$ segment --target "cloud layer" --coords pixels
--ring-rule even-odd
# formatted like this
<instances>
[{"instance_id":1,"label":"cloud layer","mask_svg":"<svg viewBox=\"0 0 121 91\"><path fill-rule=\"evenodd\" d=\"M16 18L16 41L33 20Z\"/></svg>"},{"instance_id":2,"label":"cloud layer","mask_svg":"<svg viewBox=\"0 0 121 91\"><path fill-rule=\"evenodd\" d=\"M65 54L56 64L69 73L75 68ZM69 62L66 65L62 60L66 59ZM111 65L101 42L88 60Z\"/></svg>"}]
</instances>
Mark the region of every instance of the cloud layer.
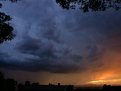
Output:
<instances>
[{"instance_id":1,"label":"cloud layer","mask_svg":"<svg viewBox=\"0 0 121 91\"><path fill-rule=\"evenodd\" d=\"M20 2L15 4L8 3L4 3L3 11L11 15L13 19L12 23L15 28L16 38L13 40L0 45L0 68L7 68L15 70L39 71L44 71L60 73L64 73L81 72L91 70L91 71L96 70L101 70L109 67L113 68L114 67L108 65L109 59L112 58L110 55L115 56L114 59L110 61L110 65L115 64L114 68L118 69L116 66L119 65L113 61L118 57L116 54L120 54L121 50L121 42L120 44L121 36L121 23L120 19L121 15L120 12L110 10L105 12L95 12L83 13L78 10L71 10L67 11L62 9L57 5L55 1L47 0L28 0L24 1L24 0Z\"/></svg>"}]
</instances>

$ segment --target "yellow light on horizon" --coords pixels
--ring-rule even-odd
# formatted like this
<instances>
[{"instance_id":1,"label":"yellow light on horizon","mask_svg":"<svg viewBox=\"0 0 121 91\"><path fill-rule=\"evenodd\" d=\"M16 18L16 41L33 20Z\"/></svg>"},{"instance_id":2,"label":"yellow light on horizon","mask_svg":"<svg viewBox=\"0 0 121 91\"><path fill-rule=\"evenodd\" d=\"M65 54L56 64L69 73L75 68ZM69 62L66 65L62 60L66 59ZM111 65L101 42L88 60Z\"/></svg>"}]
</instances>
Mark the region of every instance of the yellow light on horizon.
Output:
<instances>
[{"instance_id":1,"label":"yellow light on horizon","mask_svg":"<svg viewBox=\"0 0 121 91\"><path fill-rule=\"evenodd\" d=\"M105 80L107 79L103 80L93 80L88 82L88 84L106 84L104 83L108 84L107 83L111 84L121 82L121 79L111 79Z\"/></svg>"}]
</instances>

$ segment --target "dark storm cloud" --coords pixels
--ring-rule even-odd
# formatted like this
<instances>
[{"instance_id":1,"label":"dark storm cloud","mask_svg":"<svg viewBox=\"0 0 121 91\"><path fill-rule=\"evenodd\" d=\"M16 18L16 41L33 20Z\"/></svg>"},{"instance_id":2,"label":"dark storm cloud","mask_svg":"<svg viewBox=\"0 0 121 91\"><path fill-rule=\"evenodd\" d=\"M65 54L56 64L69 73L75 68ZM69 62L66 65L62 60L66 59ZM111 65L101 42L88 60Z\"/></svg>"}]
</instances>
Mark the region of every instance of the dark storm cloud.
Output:
<instances>
[{"instance_id":1,"label":"dark storm cloud","mask_svg":"<svg viewBox=\"0 0 121 91\"><path fill-rule=\"evenodd\" d=\"M81 63L82 57L77 55L73 55L69 53L72 51L67 48L65 49L63 48L64 49L59 50L61 49L59 48L56 49L57 46L58 48L57 44L55 46L53 42L52 43L49 41L46 43L44 43L45 41L44 42L42 41L37 40L29 37L26 41L26 38L25 40L17 49L21 52L25 54L29 54L34 56L38 58L29 59L25 59L30 61L28 63L24 62L25 66L25 67L21 65L22 66L16 65L16 69L18 67L20 70L21 66L24 70L35 71L44 71L42 70L53 72L61 72L63 73L68 72L66 73L71 72L77 70L79 66L77 64ZM62 45L61 47L62 48Z\"/></svg>"},{"instance_id":2,"label":"dark storm cloud","mask_svg":"<svg viewBox=\"0 0 121 91\"><path fill-rule=\"evenodd\" d=\"M0 60L0 67L12 69L17 70L40 71L59 72L63 73L66 72L79 72L79 71L95 69L103 66L103 62L99 60L102 56L104 56L106 50L111 50L120 51L121 47L121 42L120 44L121 36L121 23L120 19L121 15L120 12L115 12L110 10L106 12L99 12L83 13L77 10L73 11L67 11L63 10L54 3L56 2L45 0L40 0L42 1L34 0L27 0L22 2L15 5L7 4L4 11L8 12L13 18L12 24L15 26L15 31L17 35L15 39L12 41L2 44L0 50L1 50L0 55L1 53ZM9 7L11 6L13 8L9 9L8 10L8 5Z\"/></svg>"},{"instance_id":3,"label":"dark storm cloud","mask_svg":"<svg viewBox=\"0 0 121 91\"><path fill-rule=\"evenodd\" d=\"M44 53L40 53L40 55L38 54L36 55L35 53L34 55L39 57L35 58L37 57L29 58L25 58L25 61L21 62L20 61L18 58L17 60L13 59L9 58L9 57L5 59L6 55L4 55L1 57L0 66L1 68L5 68L9 69L18 70L35 71L47 71L56 73L60 72L58 73L63 73L74 72L78 71L78 67L77 67L79 63L78 59L79 61L81 58L80 56L78 57L75 56L70 58L72 59L69 61L74 60L76 59L77 63L77 64L67 63L69 62L57 62L58 60L60 61L64 61L59 58L60 57L56 58L58 57L52 54L54 53L49 51L51 50L46 51L45 49ZM7 60L9 61L6 61Z\"/></svg>"}]
</instances>

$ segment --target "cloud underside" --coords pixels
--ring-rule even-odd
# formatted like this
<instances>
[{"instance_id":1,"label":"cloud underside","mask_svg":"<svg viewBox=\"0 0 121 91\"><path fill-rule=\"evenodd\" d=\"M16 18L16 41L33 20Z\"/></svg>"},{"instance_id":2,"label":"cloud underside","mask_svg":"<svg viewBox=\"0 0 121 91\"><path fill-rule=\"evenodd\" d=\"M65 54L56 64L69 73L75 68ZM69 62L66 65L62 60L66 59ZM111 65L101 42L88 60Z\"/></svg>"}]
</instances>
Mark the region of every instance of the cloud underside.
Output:
<instances>
[{"instance_id":1,"label":"cloud underside","mask_svg":"<svg viewBox=\"0 0 121 91\"><path fill-rule=\"evenodd\" d=\"M6 68L16 70L39 71L44 71L60 73L64 73L81 72L91 70L98 70L106 68L113 69L111 68L117 69L118 63L116 62L120 62L121 42L121 23L120 18L121 16L120 11L115 12L110 10L103 12L97 12L83 13L77 10L73 11L74 10L67 11L63 10L52 1L43 0L39 1L35 0L28 0L20 2L16 5L12 5L8 3L6 4L5 11L9 13L13 18L12 24L15 28L16 37L14 40L1 44L0 51L0 68ZM13 8L7 8L11 6Z\"/></svg>"}]
</instances>

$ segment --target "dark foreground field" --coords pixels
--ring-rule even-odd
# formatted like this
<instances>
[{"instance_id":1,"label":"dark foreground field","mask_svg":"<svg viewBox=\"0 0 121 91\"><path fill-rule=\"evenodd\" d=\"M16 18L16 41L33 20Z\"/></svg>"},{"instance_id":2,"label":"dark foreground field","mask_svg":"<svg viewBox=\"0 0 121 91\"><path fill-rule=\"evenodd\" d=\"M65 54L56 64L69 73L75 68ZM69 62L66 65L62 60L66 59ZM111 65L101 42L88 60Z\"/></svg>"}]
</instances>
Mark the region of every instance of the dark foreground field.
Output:
<instances>
[{"instance_id":1,"label":"dark foreground field","mask_svg":"<svg viewBox=\"0 0 121 91\"><path fill-rule=\"evenodd\" d=\"M56 84L52 84L50 83L47 85L40 85L38 82L34 83L33 83L29 81L24 81L26 82L21 84L19 83L13 79L8 78L6 79L5 79L3 74L1 72L0 74L0 91L121 91L121 86L117 86L105 85L99 87L95 86L97 87L92 86L94 87L90 86L90 87L79 86L77 87L73 85L61 85L60 83Z\"/></svg>"}]
</instances>

